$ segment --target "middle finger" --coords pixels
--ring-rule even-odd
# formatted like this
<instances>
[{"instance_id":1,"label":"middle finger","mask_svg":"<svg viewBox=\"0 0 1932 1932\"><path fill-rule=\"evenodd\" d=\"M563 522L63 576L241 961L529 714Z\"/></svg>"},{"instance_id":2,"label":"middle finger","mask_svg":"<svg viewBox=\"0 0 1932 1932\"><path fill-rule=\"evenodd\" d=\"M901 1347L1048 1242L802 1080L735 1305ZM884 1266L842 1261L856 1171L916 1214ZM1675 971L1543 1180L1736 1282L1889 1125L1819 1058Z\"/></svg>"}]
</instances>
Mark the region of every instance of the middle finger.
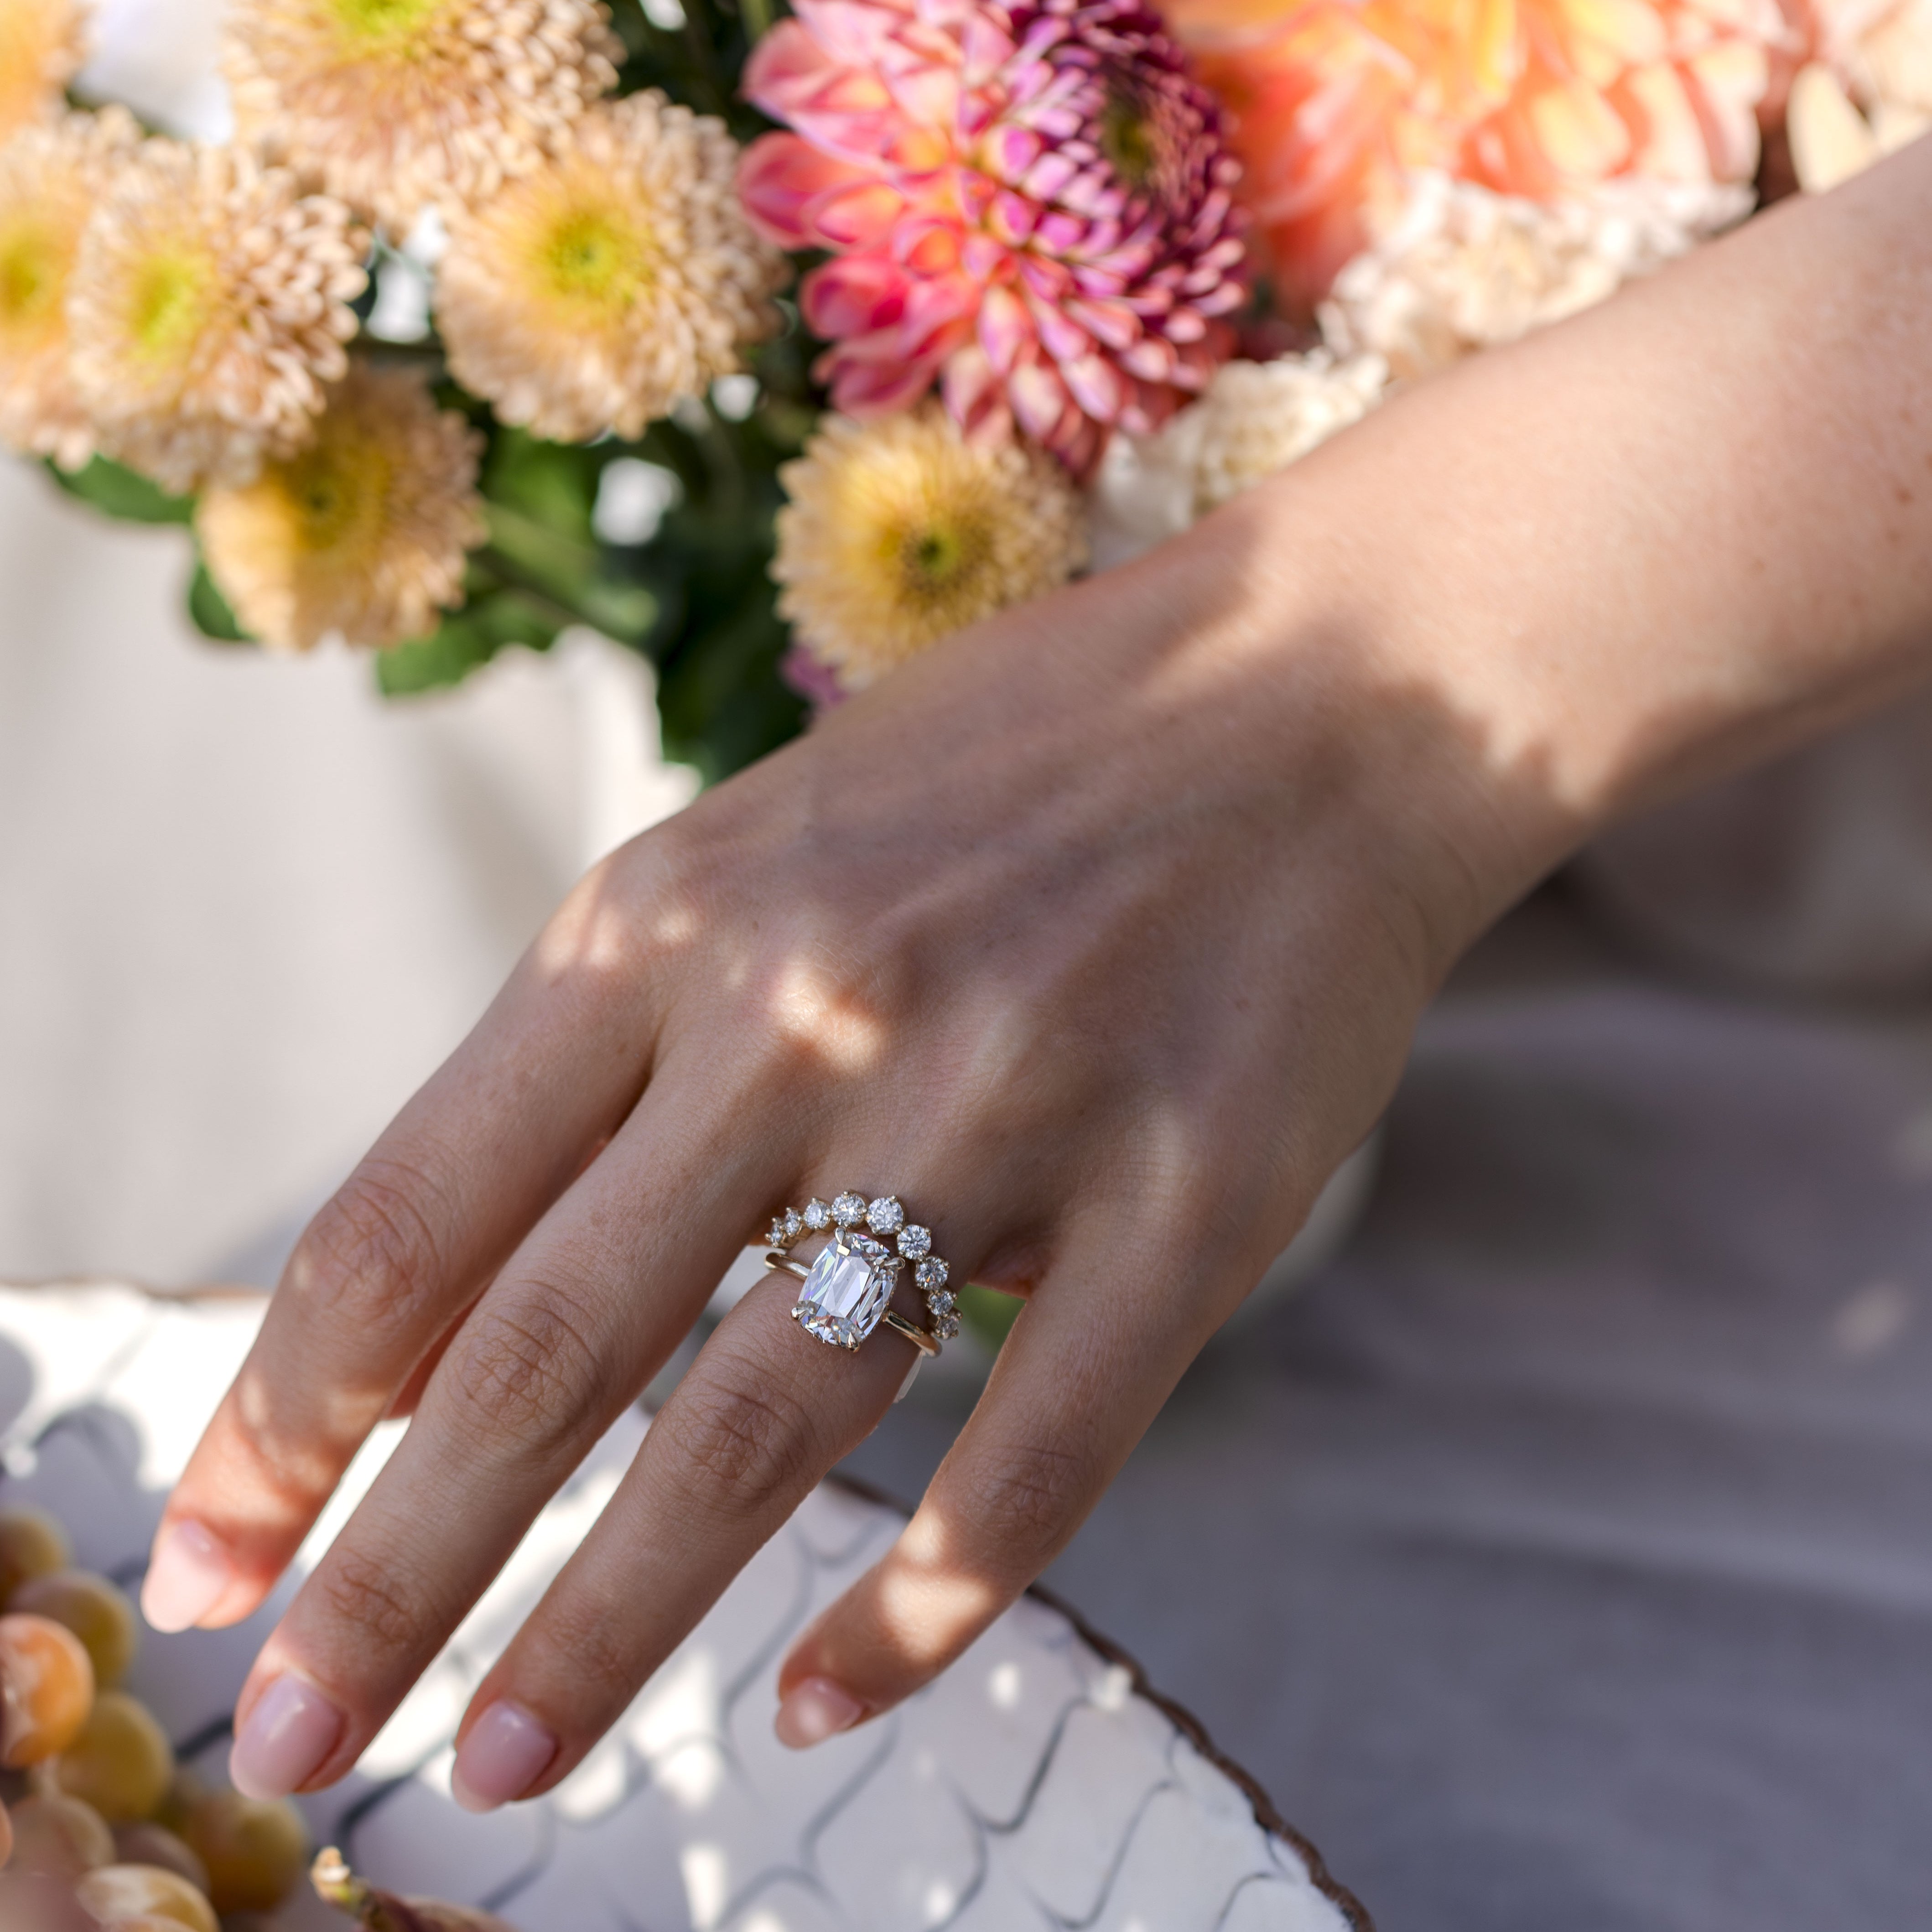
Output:
<instances>
[{"instance_id":1,"label":"middle finger","mask_svg":"<svg viewBox=\"0 0 1932 1932\"><path fill-rule=\"evenodd\" d=\"M742 1244L740 1203L778 1196L790 1178L776 1138L725 1132L718 1094L692 1092L678 1079L652 1087L617 1136L528 1238L452 1340L403 1440L340 1534L305 1582L256 1661L240 1700L232 1774L242 1789L271 1796L327 1783L345 1773L507 1561L542 1508L677 1345Z\"/></svg>"}]
</instances>

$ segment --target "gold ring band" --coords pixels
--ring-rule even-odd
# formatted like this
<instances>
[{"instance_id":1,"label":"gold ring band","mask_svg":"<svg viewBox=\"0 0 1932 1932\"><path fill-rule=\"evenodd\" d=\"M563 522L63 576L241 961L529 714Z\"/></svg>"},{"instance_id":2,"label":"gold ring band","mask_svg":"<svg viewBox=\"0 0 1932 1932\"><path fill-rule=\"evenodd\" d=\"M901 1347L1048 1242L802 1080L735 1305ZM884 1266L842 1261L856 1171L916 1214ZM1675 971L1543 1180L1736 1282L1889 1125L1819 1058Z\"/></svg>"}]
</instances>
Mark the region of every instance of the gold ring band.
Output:
<instances>
[{"instance_id":1,"label":"gold ring band","mask_svg":"<svg viewBox=\"0 0 1932 1932\"><path fill-rule=\"evenodd\" d=\"M941 1345L937 1338L893 1310L888 1307L880 1317L882 1324L915 1344L924 1355L929 1358L936 1357L940 1354Z\"/></svg>"}]
</instances>

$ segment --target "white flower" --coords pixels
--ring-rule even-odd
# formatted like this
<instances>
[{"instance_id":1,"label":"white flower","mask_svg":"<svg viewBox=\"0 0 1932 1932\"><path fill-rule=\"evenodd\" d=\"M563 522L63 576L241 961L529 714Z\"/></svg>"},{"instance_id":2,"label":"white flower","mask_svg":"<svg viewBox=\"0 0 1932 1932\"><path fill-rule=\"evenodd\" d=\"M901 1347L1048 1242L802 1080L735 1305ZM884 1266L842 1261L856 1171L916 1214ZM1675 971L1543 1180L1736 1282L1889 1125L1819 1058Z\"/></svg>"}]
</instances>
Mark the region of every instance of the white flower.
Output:
<instances>
[{"instance_id":1,"label":"white flower","mask_svg":"<svg viewBox=\"0 0 1932 1932\"><path fill-rule=\"evenodd\" d=\"M1324 338L1338 354L1380 354L1396 381L1412 380L1592 306L1633 278L1648 274L1745 217L1753 206L1750 190L1740 187L1631 177L1613 179L1561 203L1540 205L1435 173L1419 174L1402 214L1339 275L1320 316Z\"/></svg>"},{"instance_id":2,"label":"white flower","mask_svg":"<svg viewBox=\"0 0 1932 1932\"><path fill-rule=\"evenodd\" d=\"M1089 528L1096 568L1124 562L1191 526L1196 518L1294 461L1373 407L1385 387L1388 370L1379 356L1363 356L1340 361L1326 350L1266 363L1233 362L1218 370L1204 396L1148 436L1117 436L1112 440L1089 494Z\"/></svg>"}]
</instances>

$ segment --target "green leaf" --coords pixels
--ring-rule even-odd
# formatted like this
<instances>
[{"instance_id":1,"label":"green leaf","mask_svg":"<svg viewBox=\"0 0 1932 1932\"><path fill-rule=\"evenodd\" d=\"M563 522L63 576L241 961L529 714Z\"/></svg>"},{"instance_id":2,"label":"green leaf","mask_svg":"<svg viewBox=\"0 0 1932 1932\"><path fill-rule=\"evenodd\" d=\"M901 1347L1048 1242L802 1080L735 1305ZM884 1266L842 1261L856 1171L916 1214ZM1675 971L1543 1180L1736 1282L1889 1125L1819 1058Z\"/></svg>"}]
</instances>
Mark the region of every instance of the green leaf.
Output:
<instances>
[{"instance_id":1,"label":"green leaf","mask_svg":"<svg viewBox=\"0 0 1932 1932\"><path fill-rule=\"evenodd\" d=\"M466 612L448 618L433 635L384 650L376 654L376 665L379 690L387 697L412 695L456 684L494 655L500 643Z\"/></svg>"},{"instance_id":2,"label":"green leaf","mask_svg":"<svg viewBox=\"0 0 1932 1932\"><path fill-rule=\"evenodd\" d=\"M487 592L446 620L434 635L394 646L377 654L378 686L385 696L406 696L455 685L506 646L520 646L537 651L548 651L563 626L553 607L514 588Z\"/></svg>"},{"instance_id":3,"label":"green leaf","mask_svg":"<svg viewBox=\"0 0 1932 1932\"><path fill-rule=\"evenodd\" d=\"M957 1301L962 1324L996 1354L1026 1304L1022 1298L970 1283L957 1291Z\"/></svg>"},{"instance_id":4,"label":"green leaf","mask_svg":"<svg viewBox=\"0 0 1932 1932\"><path fill-rule=\"evenodd\" d=\"M190 618L205 638L225 644L249 644L255 641L243 630L228 602L215 584L204 564L198 562L188 594L187 607Z\"/></svg>"},{"instance_id":5,"label":"green leaf","mask_svg":"<svg viewBox=\"0 0 1932 1932\"><path fill-rule=\"evenodd\" d=\"M47 466L56 481L64 490L116 520L152 524L186 524L190 521L194 508L194 498L172 496L148 479L109 459L97 456L80 470L69 472L50 463Z\"/></svg>"}]
</instances>

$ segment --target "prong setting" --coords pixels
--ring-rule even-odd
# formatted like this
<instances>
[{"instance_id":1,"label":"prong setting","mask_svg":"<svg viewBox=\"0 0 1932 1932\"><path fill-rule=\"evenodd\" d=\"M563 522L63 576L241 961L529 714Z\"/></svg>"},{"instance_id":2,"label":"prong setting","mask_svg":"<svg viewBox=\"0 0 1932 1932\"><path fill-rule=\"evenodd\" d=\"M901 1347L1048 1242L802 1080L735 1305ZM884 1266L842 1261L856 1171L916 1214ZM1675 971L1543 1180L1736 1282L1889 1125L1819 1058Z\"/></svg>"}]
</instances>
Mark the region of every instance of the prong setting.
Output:
<instances>
[{"instance_id":1,"label":"prong setting","mask_svg":"<svg viewBox=\"0 0 1932 1932\"><path fill-rule=\"evenodd\" d=\"M770 1229L768 1263L796 1274L805 1283L790 1312L802 1328L823 1342L856 1349L881 1322L902 1270L911 1265L913 1280L926 1300L928 1324L924 1334L935 1342L956 1337L960 1331L956 1296L946 1292L948 1265L932 1252L932 1231L908 1220L904 1207L895 1195L872 1197L848 1189L827 1202L814 1196L802 1210L787 1207L774 1216ZM790 1260L786 1252L807 1234L832 1235L812 1264ZM892 1319L910 1334L906 1324L896 1315Z\"/></svg>"}]
</instances>

